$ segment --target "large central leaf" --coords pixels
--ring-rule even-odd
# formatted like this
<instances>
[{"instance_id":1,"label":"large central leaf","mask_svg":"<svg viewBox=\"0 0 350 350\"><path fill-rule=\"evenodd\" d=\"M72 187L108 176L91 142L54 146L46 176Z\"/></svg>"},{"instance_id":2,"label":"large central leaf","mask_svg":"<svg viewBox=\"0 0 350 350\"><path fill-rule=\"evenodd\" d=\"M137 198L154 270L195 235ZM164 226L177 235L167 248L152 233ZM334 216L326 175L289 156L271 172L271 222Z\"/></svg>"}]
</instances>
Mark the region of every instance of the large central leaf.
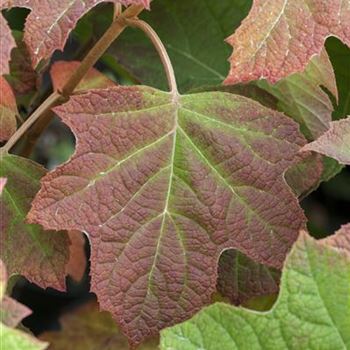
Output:
<instances>
[{"instance_id":1,"label":"large central leaf","mask_svg":"<svg viewBox=\"0 0 350 350\"><path fill-rule=\"evenodd\" d=\"M33 203L28 219L54 229L77 229L88 233L92 248L91 258L92 290L97 294L103 309L111 311L133 344L161 329L189 317L209 301L216 284L218 257L225 248L236 248L254 260L276 267L280 267L305 220L296 199L284 181L283 172L294 162L296 153L304 143L296 124L288 118L244 97L220 92L209 92L183 96L179 96L146 87L117 87L106 90L97 90L72 98L68 103L54 110L70 126L77 138L77 149L72 159L43 178L41 190Z\"/></svg>"}]
</instances>

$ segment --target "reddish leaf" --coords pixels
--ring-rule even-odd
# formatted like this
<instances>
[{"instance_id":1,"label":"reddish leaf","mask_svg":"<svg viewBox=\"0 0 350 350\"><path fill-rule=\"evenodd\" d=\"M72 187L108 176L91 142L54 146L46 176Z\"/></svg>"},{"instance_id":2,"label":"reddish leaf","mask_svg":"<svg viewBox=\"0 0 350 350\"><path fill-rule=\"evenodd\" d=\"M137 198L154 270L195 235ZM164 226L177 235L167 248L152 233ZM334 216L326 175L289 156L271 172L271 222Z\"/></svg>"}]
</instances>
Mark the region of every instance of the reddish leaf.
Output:
<instances>
[{"instance_id":1,"label":"reddish leaf","mask_svg":"<svg viewBox=\"0 0 350 350\"><path fill-rule=\"evenodd\" d=\"M324 166L320 155L305 153L301 158L300 156L298 163L289 168L285 174L286 181L293 191L298 197L300 200L306 196L311 192L317 188L322 180L322 175L324 170Z\"/></svg>"},{"instance_id":2,"label":"reddish leaf","mask_svg":"<svg viewBox=\"0 0 350 350\"><path fill-rule=\"evenodd\" d=\"M280 276L280 271L255 262L241 253L235 250L227 250L221 255L219 263L217 288L221 295L228 298L234 305L239 305L254 297L278 293Z\"/></svg>"},{"instance_id":3,"label":"reddish leaf","mask_svg":"<svg viewBox=\"0 0 350 350\"><path fill-rule=\"evenodd\" d=\"M69 275L77 282L81 281L84 275L86 269L87 263L85 252L85 241L84 234L78 231L69 231L68 233L71 244L70 247L69 261L66 267L67 275Z\"/></svg>"},{"instance_id":4,"label":"reddish leaf","mask_svg":"<svg viewBox=\"0 0 350 350\"><path fill-rule=\"evenodd\" d=\"M29 160L13 155L1 155L0 162L0 176L4 176L8 179L2 195L0 199L1 225L0 248L0 257L6 265L10 276L13 274L22 274L30 281L35 283L44 288L51 287L61 290L65 290L65 266L68 260L69 241L65 233L47 232L43 231L39 225L25 224L25 218L30 208L31 202L39 188L39 180L45 174L45 170L37 164Z\"/></svg>"},{"instance_id":5,"label":"reddish leaf","mask_svg":"<svg viewBox=\"0 0 350 350\"><path fill-rule=\"evenodd\" d=\"M15 42L12 36L10 28L8 26L7 22L4 17L0 13L0 40L1 44L0 57L0 77L4 74L8 74L10 70L9 69L9 63L11 56L11 52L12 50L15 46ZM0 1L0 9L2 4Z\"/></svg>"},{"instance_id":6,"label":"reddish leaf","mask_svg":"<svg viewBox=\"0 0 350 350\"><path fill-rule=\"evenodd\" d=\"M2 260L0 258L0 328L2 323L9 327L16 327L20 323L22 319L28 316L31 312L27 307L19 303L13 299L5 295L7 284L8 277L7 273L6 268Z\"/></svg>"},{"instance_id":7,"label":"reddish leaf","mask_svg":"<svg viewBox=\"0 0 350 350\"><path fill-rule=\"evenodd\" d=\"M31 310L24 305L9 297L5 296L1 302L0 315L0 322L4 324L9 327L14 328L18 326L21 321L32 313Z\"/></svg>"},{"instance_id":8,"label":"reddish leaf","mask_svg":"<svg viewBox=\"0 0 350 350\"><path fill-rule=\"evenodd\" d=\"M32 67L29 53L27 49L26 45L23 40L23 32L12 31L16 42L16 47L12 51L11 55L10 68L10 74L6 77L12 88L16 96L19 95L23 95L27 94L36 90L38 77L36 72Z\"/></svg>"},{"instance_id":9,"label":"reddish leaf","mask_svg":"<svg viewBox=\"0 0 350 350\"><path fill-rule=\"evenodd\" d=\"M28 216L29 220L52 229L72 229L87 232L91 246L91 263L92 289L97 295L102 308L111 311L132 343L137 343L165 327L187 318L209 302L216 283L218 257L225 248L236 248L257 261L280 268L303 223L304 217L296 199L284 181L283 172L294 162L296 153L305 141L292 120L247 98L226 93L212 92L182 96L173 95L147 87L116 87L112 89L92 91L86 94L73 96L67 104L54 110L72 130L77 138L77 149L71 160L44 177L41 190L35 200Z\"/></svg>"},{"instance_id":10,"label":"reddish leaf","mask_svg":"<svg viewBox=\"0 0 350 350\"><path fill-rule=\"evenodd\" d=\"M24 39L31 54L33 66L36 66L41 60L50 58L54 51L57 49L63 50L69 34L74 28L81 17L96 5L103 2L110 2L123 5L138 4L148 7L151 0L39 0L0 0L0 9L16 7L24 7L32 10L26 21Z\"/></svg>"},{"instance_id":11,"label":"reddish leaf","mask_svg":"<svg viewBox=\"0 0 350 350\"><path fill-rule=\"evenodd\" d=\"M51 68L51 76L54 89L60 91L71 76L74 71L80 66L80 62L76 61L60 61L54 63ZM109 79L104 75L92 67L90 70L75 89L75 92L81 92L86 91L91 89L106 88L111 87L116 85L113 81Z\"/></svg>"},{"instance_id":12,"label":"reddish leaf","mask_svg":"<svg viewBox=\"0 0 350 350\"><path fill-rule=\"evenodd\" d=\"M274 82L295 72L303 71L312 57L320 53L326 38L332 35L336 36L350 46L350 2L341 0L254 0L251 11L233 35L226 40L235 48L231 60L231 69L225 83L230 84L264 78Z\"/></svg>"},{"instance_id":13,"label":"reddish leaf","mask_svg":"<svg viewBox=\"0 0 350 350\"><path fill-rule=\"evenodd\" d=\"M16 130L17 126L16 119L17 109L15 97L10 86L4 77L0 76L0 127L1 125L0 132L0 142L8 140Z\"/></svg>"},{"instance_id":14,"label":"reddish leaf","mask_svg":"<svg viewBox=\"0 0 350 350\"><path fill-rule=\"evenodd\" d=\"M59 331L54 331L46 332L40 336L40 339L50 343L49 350L65 350L69 349L80 350L129 350L128 342L126 337L122 335L109 313L100 311L96 300L86 304L74 311L66 314L61 317L61 323L62 329ZM156 340L151 340L136 349L141 350L154 350L158 349Z\"/></svg>"},{"instance_id":15,"label":"reddish leaf","mask_svg":"<svg viewBox=\"0 0 350 350\"><path fill-rule=\"evenodd\" d=\"M350 165L350 116L346 119L332 122L329 130L315 141L310 143L303 147L302 151L314 151L325 155L331 157L335 159L342 164Z\"/></svg>"}]
</instances>

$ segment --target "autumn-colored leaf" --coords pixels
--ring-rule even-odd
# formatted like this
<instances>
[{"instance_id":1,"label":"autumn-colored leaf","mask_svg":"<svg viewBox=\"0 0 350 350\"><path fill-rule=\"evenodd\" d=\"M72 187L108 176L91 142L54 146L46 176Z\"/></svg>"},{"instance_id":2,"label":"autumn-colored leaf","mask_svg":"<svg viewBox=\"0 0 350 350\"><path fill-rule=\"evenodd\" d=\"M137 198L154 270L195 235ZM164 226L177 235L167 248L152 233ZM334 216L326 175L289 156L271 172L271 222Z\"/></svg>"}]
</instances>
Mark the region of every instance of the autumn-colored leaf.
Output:
<instances>
[{"instance_id":1,"label":"autumn-colored leaf","mask_svg":"<svg viewBox=\"0 0 350 350\"><path fill-rule=\"evenodd\" d=\"M251 349L345 349L350 348L350 310L349 306L350 298L350 242L349 237L350 227L348 224L330 238L318 242L303 232L288 257L282 275L280 295L272 309L267 312L259 313L221 303L217 303L204 309L190 320L174 327L162 331L161 338L161 350L169 350L218 349L222 350Z\"/></svg>"},{"instance_id":2,"label":"autumn-colored leaf","mask_svg":"<svg viewBox=\"0 0 350 350\"><path fill-rule=\"evenodd\" d=\"M230 60L231 64L231 70L225 82L229 84L265 78L272 83L295 72L303 71L312 57L320 53L327 37L334 35L350 46L350 0L254 0L251 11L234 34L226 40L235 48Z\"/></svg>"},{"instance_id":3,"label":"autumn-colored leaf","mask_svg":"<svg viewBox=\"0 0 350 350\"><path fill-rule=\"evenodd\" d=\"M4 75L9 73L9 62L11 58L11 52L12 50L15 46L15 42L12 36L11 31L11 30L8 25L6 19L2 16L4 15L0 14L0 40L1 44L0 57L0 76ZM2 4L0 1L0 9Z\"/></svg>"},{"instance_id":4,"label":"autumn-colored leaf","mask_svg":"<svg viewBox=\"0 0 350 350\"><path fill-rule=\"evenodd\" d=\"M43 333L39 338L50 343L49 350L65 350L69 349L80 350L129 350L128 340L120 331L111 316L108 312L100 312L97 301L92 301L75 310L62 316L61 321L61 331L51 331ZM139 350L158 350L158 341L154 340L149 340L136 349Z\"/></svg>"},{"instance_id":5,"label":"autumn-colored leaf","mask_svg":"<svg viewBox=\"0 0 350 350\"><path fill-rule=\"evenodd\" d=\"M26 21L24 39L27 46L30 52L33 66L36 66L41 60L50 58L54 51L57 49L63 50L69 34L74 28L81 17L96 5L103 2L110 2L124 5L137 4L149 7L150 0L39 0L0 0L0 9L19 7L24 7L32 10Z\"/></svg>"},{"instance_id":6,"label":"autumn-colored leaf","mask_svg":"<svg viewBox=\"0 0 350 350\"><path fill-rule=\"evenodd\" d=\"M332 113L334 110L333 104L328 95L322 88L326 88L337 100L338 94L334 72L325 48L320 55L313 58L309 63L304 71L300 73L296 73L281 80L273 85L265 81L258 82L258 85L272 94L278 99L278 109L286 113L298 122L304 135L311 141L323 134L329 127L332 120Z\"/></svg>"},{"instance_id":7,"label":"autumn-colored leaf","mask_svg":"<svg viewBox=\"0 0 350 350\"><path fill-rule=\"evenodd\" d=\"M69 260L66 266L67 275L70 275L76 282L80 282L84 275L87 265L87 261L85 251L85 241L84 234L78 231L69 231L68 234L71 243L69 249L70 249Z\"/></svg>"},{"instance_id":8,"label":"autumn-colored leaf","mask_svg":"<svg viewBox=\"0 0 350 350\"><path fill-rule=\"evenodd\" d=\"M65 266L68 261L69 240L65 233L59 232L45 232L39 225L27 224L25 220L31 204L32 200L39 189L39 180L45 174L45 170L37 164L29 160L13 155L2 154L0 160L0 176L7 177L7 182L0 200L1 223L0 250L0 257L6 265L9 275L16 274L20 274L26 277L30 281L35 283L44 288L51 287L61 290L65 290Z\"/></svg>"},{"instance_id":9,"label":"autumn-colored leaf","mask_svg":"<svg viewBox=\"0 0 350 350\"><path fill-rule=\"evenodd\" d=\"M132 343L137 343L161 329L189 317L209 301L216 284L218 257L225 248L237 248L254 260L277 267L281 266L304 221L303 214L295 198L284 181L283 172L294 162L297 151L305 142L294 121L247 98L226 93L212 92L180 96L146 87L116 87L108 90L98 90L72 97L68 103L53 109L73 131L77 139L77 149L70 161L59 167L42 179L42 187L28 216L30 221L42 224L45 228L87 231L91 245L91 263L92 289L97 295L102 308L112 313Z\"/></svg>"},{"instance_id":10,"label":"autumn-colored leaf","mask_svg":"<svg viewBox=\"0 0 350 350\"><path fill-rule=\"evenodd\" d=\"M17 108L15 97L12 90L10 86L4 77L0 76L0 127L1 125L0 132L0 142L8 140L16 130L17 126L16 120Z\"/></svg>"},{"instance_id":11,"label":"autumn-colored leaf","mask_svg":"<svg viewBox=\"0 0 350 350\"><path fill-rule=\"evenodd\" d=\"M322 177L325 171L325 166L322 161L322 156L315 154L306 153L298 159L297 163L288 169L285 174L285 178L288 184L300 200L305 197L317 188L322 181Z\"/></svg>"},{"instance_id":12,"label":"autumn-colored leaf","mask_svg":"<svg viewBox=\"0 0 350 350\"><path fill-rule=\"evenodd\" d=\"M48 344L39 341L30 335L18 330L12 328L17 326L21 320L30 314L31 312L28 308L7 296L4 295L6 290L8 274L7 273L6 268L2 260L0 258L0 345L1 349L28 350L42 350L46 348Z\"/></svg>"},{"instance_id":13,"label":"autumn-colored leaf","mask_svg":"<svg viewBox=\"0 0 350 350\"><path fill-rule=\"evenodd\" d=\"M53 64L51 68L51 76L54 89L55 90L61 91L66 83L73 73L79 66L81 62L75 61L58 61ZM116 85L114 82L101 73L92 67L86 75L75 89L75 92L81 92L86 91L91 89L106 88Z\"/></svg>"},{"instance_id":14,"label":"autumn-colored leaf","mask_svg":"<svg viewBox=\"0 0 350 350\"><path fill-rule=\"evenodd\" d=\"M23 40L23 33L18 31L13 31L12 33L14 37L16 43L16 47L12 50L11 54L10 69L10 75L5 76L8 82L9 82L16 96L22 96L30 93L35 91L37 87L38 76L31 64L30 56L28 51L26 45Z\"/></svg>"},{"instance_id":15,"label":"autumn-colored leaf","mask_svg":"<svg viewBox=\"0 0 350 350\"><path fill-rule=\"evenodd\" d=\"M316 140L308 144L303 147L302 151L312 151L320 153L333 158L342 164L350 165L350 116L346 119L332 122L330 129Z\"/></svg>"},{"instance_id":16,"label":"autumn-colored leaf","mask_svg":"<svg viewBox=\"0 0 350 350\"><path fill-rule=\"evenodd\" d=\"M279 287L280 271L270 267L255 262L243 254L236 250L227 250L221 255L219 263L217 288L221 295L228 298L234 305L239 305L254 297L278 293Z\"/></svg>"}]
</instances>

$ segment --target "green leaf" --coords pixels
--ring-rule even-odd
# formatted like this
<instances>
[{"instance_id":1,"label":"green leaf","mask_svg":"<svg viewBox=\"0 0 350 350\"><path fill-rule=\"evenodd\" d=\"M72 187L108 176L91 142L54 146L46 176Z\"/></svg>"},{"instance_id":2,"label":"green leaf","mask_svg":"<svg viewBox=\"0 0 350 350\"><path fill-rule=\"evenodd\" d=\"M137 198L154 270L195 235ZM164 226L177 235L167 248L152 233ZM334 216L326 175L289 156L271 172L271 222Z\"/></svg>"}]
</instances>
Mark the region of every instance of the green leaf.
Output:
<instances>
[{"instance_id":1,"label":"green leaf","mask_svg":"<svg viewBox=\"0 0 350 350\"><path fill-rule=\"evenodd\" d=\"M30 335L23 332L19 330L10 328L1 323L0 324L0 339L1 349L18 350L43 350L47 348L48 344L40 341L36 339Z\"/></svg>"},{"instance_id":2,"label":"green leaf","mask_svg":"<svg viewBox=\"0 0 350 350\"><path fill-rule=\"evenodd\" d=\"M0 240L1 248L0 257L4 262L8 270L9 275L20 274L24 276L29 280L44 288L51 287L61 290L65 290L65 267L68 261L69 240L66 234L62 232L46 232L38 225L34 225L26 223L26 216L30 208L31 202L40 187L39 180L45 173L45 169L39 165L29 160L13 155L2 154L0 160L0 177L7 177L7 183L0 198L0 210L2 215Z\"/></svg>"},{"instance_id":3,"label":"green leaf","mask_svg":"<svg viewBox=\"0 0 350 350\"><path fill-rule=\"evenodd\" d=\"M203 349L207 350L264 349L346 349L350 347L350 224L342 228L336 235L318 242L303 232L287 260L283 271L280 296L270 312L255 312L220 303L207 307L190 320L181 324L165 330L161 334L161 350L188 350Z\"/></svg>"},{"instance_id":4,"label":"green leaf","mask_svg":"<svg viewBox=\"0 0 350 350\"><path fill-rule=\"evenodd\" d=\"M145 86L117 87L72 96L70 101L54 110L73 131L77 139L76 152L70 160L42 178L42 188L34 201L28 217L30 221L42 224L47 229L74 229L88 233L91 246L91 265L92 291L96 293L102 308L111 312L132 343L137 343L167 326L189 317L210 301L216 285L218 259L222 251L229 248L238 249L254 260L280 268L300 229L304 224L304 216L296 198L289 189L283 177L285 170L295 162L296 154L305 142L294 121L245 97L219 92L210 92L180 96L176 93L167 93Z\"/></svg>"},{"instance_id":5,"label":"green leaf","mask_svg":"<svg viewBox=\"0 0 350 350\"><path fill-rule=\"evenodd\" d=\"M313 58L307 66L305 71L296 73L281 80L274 85L270 84L266 81L258 81L257 85L274 95L278 100L278 109L284 112L298 122L304 135L310 140L314 140L328 130L334 108L328 95L321 87L325 88L337 98L338 94L334 72L326 51L324 49L320 55Z\"/></svg>"},{"instance_id":6,"label":"green leaf","mask_svg":"<svg viewBox=\"0 0 350 350\"><path fill-rule=\"evenodd\" d=\"M180 91L184 92L199 86L220 84L226 76L229 69L228 59L231 49L223 40L236 28L247 14L251 5L251 0L222 0L218 1L204 0L158 0L151 3L151 12L145 11L139 16L153 27L164 43L174 66ZM109 53L116 57L121 65L125 66L142 84L164 89L168 86L157 54L152 45L142 32L136 29L128 28L112 46Z\"/></svg>"}]
</instances>

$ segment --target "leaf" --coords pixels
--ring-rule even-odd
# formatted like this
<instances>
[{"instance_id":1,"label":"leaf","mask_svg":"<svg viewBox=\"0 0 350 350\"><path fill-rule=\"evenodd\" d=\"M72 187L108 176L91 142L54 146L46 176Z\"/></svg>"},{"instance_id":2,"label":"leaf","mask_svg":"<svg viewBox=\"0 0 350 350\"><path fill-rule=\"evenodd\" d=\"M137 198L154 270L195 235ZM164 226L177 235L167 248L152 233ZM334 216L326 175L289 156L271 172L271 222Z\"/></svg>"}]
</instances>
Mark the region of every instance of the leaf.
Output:
<instances>
[{"instance_id":1,"label":"leaf","mask_svg":"<svg viewBox=\"0 0 350 350\"><path fill-rule=\"evenodd\" d=\"M305 233L302 233L287 259L282 276L280 296L270 312L259 313L221 303L217 303L204 309L190 320L174 327L161 331L161 349L166 350L218 349L222 350L247 349L344 349L350 348L350 288L349 225L342 228L331 241L327 240L316 241Z\"/></svg>"},{"instance_id":2,"label":"leaf","mask_svg":"<svg viewBox=\"0 0 350 350\"><path fill-rule=\"evenodd\" d=\"M7 183L3 193L0 199L0 211L2 214L0 244L1 249L0 257L6 265L10 276L14 274L20 274L26 277L28 280L37 284L43 288L51 287L61 290L65 290L65 266L68 261L69 240L65 233L49 232L43 231L39 225L34 225L25 223L25 218L30 208L31 202L35 195L39 189L39 180L45 174L45 170L37 164L29 160L13 155L2 154L0 160L0 177L7 177Z\"/></svg>"},{"instance_id":3,"label":"leaf","mask_svg":"<svg viewBox=\"0 0 350 350\"><path fill-rule=\"evenodd\" d=\"M13 299L7 296L5 296L1 302L0 315L1 323L9 327L13 328L17 326L21 321L32 313L30 309Z\"/></svg>"},{"instance_id":4,"label":"leaf","mask_svg":"<svg viewBox=\"0 0 350 350\"><path fill-rule=\"evenodd\" d=\"M14 37L16 43L16 47L12 50L11 54L10 69L10 74L6 78L10 84L16 96L22 96L36 91L38 75L32 67L30 59L30 56L25 43L23 41L23 33L18 31L13 31L12 33Z\"/></svg>"},{"instance_id":5,"label":"leaf","mask_svg":"<svg viewBox=\"0 0 350 350\"><path fill-rule=\"evenodd\" d=\"M350 18L350 2L341 0L255 0L249 14L233 35L228 38L227 42L235 48L230 60L232 68L224 83L231 84L264 78L273 83L293 73L303 71L313 56L320 53L327 37L336 36L349 46L350 42L349 22Z\"/></svg>"},{"instance_id":6,"label":"leaf","mask_svg":"<svg viewBox=\"0 0 350 350\"><path fill-rule=\"evenodd\" d=\"M12 328L18 325L18 324L24 317L28 316L31 312L28 308L14 300L4 295L5 293L7 282L7 272L3 262L0 258L0 318L1 316L0 325L0 341L1 349L22 350L39 350L47 348L47 344L39 341L28 334Z\"/></svg>"},{"instance_id":7,"label":"leaf","mask_svg":"<svg viewBox=\"0 0 350 350\"><path fill-rule=\"evenodd\" d=\"M12 90L10 86L4 77L0 76L0 123L1 127L0 132L0 142L8 140L13 134L17 128L16 116L17 112L17 107L15 97Z\"/></svg>"},{"instance_id":8,"label":"leaf","mask_svg":"<svg viewBox=\"0 0 350 350\"><path fill-rule=\"evenodd\" d=\"M344 164L350 165L350 116L349 118L338 121L333 121L329 130L315 141L308 144L303 147L302 151L312 151L320 153L332 158L336 159L339 163Z\"/></svg>"},{"instance_id":9,"label":"leaf","mask_svg":"<svg viewBox=\"0 0 350 350\"><path fill-rule=\"evenodd\" d=\"M80 62L76 61L58 61L53 64L51 68L51 77L54 89L54 90L61 91L68 80L71 76L74 71L80 66ZM92 67L76 88L75 91L76 93L86 91L91 89L106 88L111 87L116 85L113 81L109 79L104 75Z\"/></svg>"},{"instance_id":10,"label":"leaf","mask_svg":"<svg viewBox=\"0 0 350 350\"><path fill-rule=\"evenodd\" d=\"M227 58L230 53L230 47L225 44L224 40L248 13L252 0L222 0L218 1L200 0L162 0L152 2L152 10L143 12L140 17L152 26L162 40L169 54L175 70L180 91L184 92L205 85L212 85L221 84L225 77L229 68ZM128 28L111 47L108 52L139 81L143 84L166 90L167 85L162 66L159 62L157 53L148 38L140 31L136 29Z\"/></svg>"},{"instance_id":11,"label":"leaf","mask_svg":"<svg viewBox=\"0 0 350 350\"><path fill-rule=\"evenodd\" d=\"M80 350L129 350L128 342L126 337L122 335L109 313L100 311L97 303L92 301L73 311L63 315L60 322L62 327L60 331L52 331L43 333L39 338L50 343L49 350L65 350L69 349ZM140 350L154 350L158 349L157 342L152 339L136 349Z\"/></svg>"},{"instance_id":12,"label":"leaf","mask_svg":"<svg viewBox=\"0 0 350 350\"><path fill-rule=\"evenodd\" d=\"M322 175L323 173L327 172L326 176L332 177L337 174L338 168L333 166L335 164L323 164L322 161L321 156L313 154L304 154L299 156L296 162L289 168L285 174L286 181L296 195L301 199L317 188L321 181ZM236 94L250 98L269 108L276 109L279 107L277 98L261 88L251 83L249 84L239 84L227 86L212 86L204 87L194 90L198 92L205 91L221 91ZM284 108L280 108L280 111L285 112Z\"/></svg>"},{"instance_id":13,"label":"leaf","mask_svg":"<svg viewBox=\"0 0 350 350\"><path fill-rule=\"evenodd\" d=\"M330 172L330 177L333 177L336 173L337 169L332 170L328 165L323 163L321 155L313 154L304 154L296 164L289 168L285 174L285 178L288 184L299 199L300 201L304 198L318 187L323 180L324 182L323 176ZM329 165L332 166L333 164Z\"/></svg>"},{"instance_id":14,"label":"leaf","mask_svg":"<svg viewBox=\"0 0 350 350\"><path fill-rule=\"evenodd\" d=\"M337 98L338 93L333 69L326 51L323 49L320 56L314 57L307 66L304 72L294 74L281 80L273 85L265 81L258 82L258 85L272 94L279 100L279 110L284 112L290 116L300 124L302 133L310 140L313 140L328 130L330 122L332 121L332 113L334 109L332 102L327 94L321 87L324 87Z\"/></svg>"},{"instance_id":15,"label":"leaf","mask_svg":"<svg viewBox=\"0 0 350 350\"><path fill-rule=\"evenodd\" d=\"M48 344L40 341L36 339L30 335L23 332L19 330L10 328L0 323L0 339L1 345L3 349L20 350L43 350L47 348Z\"/></svg>"},{"instance_id":16,"label":"leaf","mask_svg":"<svg viewBox=\"0 0 350 350\"><path fill-rule=\"evenodd\" d=\"M268 295L278 293L279 287L280 271L255 262L243 254L236 250L227 250L222 253L219 263L217 288L221 295L228 298L234 305L239 305L257 296Z\"/></svg>"},{"instance_id":17,"label":"leaf","mask_svg":"<svg viewBox=\"0 0 350 350\"><path fill-rule=\"evenodd\" d=\"M238 249L256 261L277 267L281 266L304 221L303 213L283 178L283 173L294 161L296 153L305 142L294 122L283 115L244 97L214 92L181 96L146 87L117 87L106 90L98 90L72 97L68 103L54 110L72 130L77 139L77 149L70 161L42 178L42 187L34 201L28 217L30 221L39 223L46 228L76 230L87 232L91 246L91 263L92 291L97 294L102 309L112 312L124 332L134 344L155 333L160 329L189 317L209 301L216 284L217 262L222 250L229 248Z\"/></svg>"},{"instance_id":18,"label":"leaf","mask_svg":"<svg viewBox=\"0 0 350 350\"><path fill-rule=\"evenodd\" d=\"M96 5L103 2L110 2L123 5L138 4L149 7L150 0L49 0L0 0L0 10L8 8L19 7L24 7L32 10L26 19L24 39L27 46L30 52L33 66L37 66L42 59L49 59L55 50L63 50L69 34L74 28L80 18Z\"/></svg>"},{"instance_id":19,"label":"leaf","mask_svg":"<svg viewBox=\"0 0 350 350\"><path fill-rule=\"evenodd\" d=\"M4 75L9 73L9 63L11 56L11 51L15 46L15 42L12 36L11 31L8 25L6 19L2 16L4 15L0 14L0 38L1 42L0 59L0 76ZM2 3L0 1L0 10L1 8Z\"/></svg>"},{"instance_id":20,"label":"leaf","mask_svg":"<svg viewBox=\"0 0 350 350\"><path fill-rule=\"evenodd\" d=\"M70 257L68 262L66 266L67 275L70 275L76 282L80 282L84 276L85 271L87 266L87 262L85 252L85 242L84 233L77 231L68 231L68 235L71 242L70 248Z\"/></svg>"}]
</instances>

